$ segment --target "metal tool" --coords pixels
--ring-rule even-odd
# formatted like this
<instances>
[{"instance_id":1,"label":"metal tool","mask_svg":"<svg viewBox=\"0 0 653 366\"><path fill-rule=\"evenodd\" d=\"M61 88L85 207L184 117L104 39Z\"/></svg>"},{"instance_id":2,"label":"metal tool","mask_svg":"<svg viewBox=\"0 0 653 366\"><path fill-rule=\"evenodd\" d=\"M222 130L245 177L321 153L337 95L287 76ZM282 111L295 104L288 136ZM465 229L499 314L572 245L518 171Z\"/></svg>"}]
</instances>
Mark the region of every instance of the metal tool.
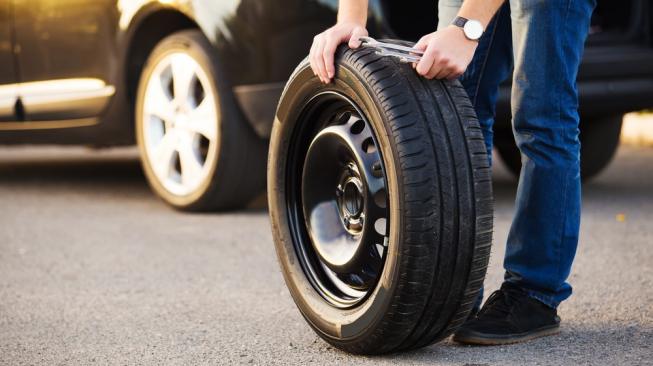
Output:
<instances>
[{"instance_id":1,"label":"metal tool","mask_svg":"<svg viewBox=\"0 0 653 366\"><path fill-rule=\"evenodd\" d=\"M396 44L378 41L371 37L359 37L363 47L367 47L375 49L377 55L393 57L397 58L400 62L407 63L416 63L420 61L424 51L413 48Z\"/></svg>"}]
</instances>

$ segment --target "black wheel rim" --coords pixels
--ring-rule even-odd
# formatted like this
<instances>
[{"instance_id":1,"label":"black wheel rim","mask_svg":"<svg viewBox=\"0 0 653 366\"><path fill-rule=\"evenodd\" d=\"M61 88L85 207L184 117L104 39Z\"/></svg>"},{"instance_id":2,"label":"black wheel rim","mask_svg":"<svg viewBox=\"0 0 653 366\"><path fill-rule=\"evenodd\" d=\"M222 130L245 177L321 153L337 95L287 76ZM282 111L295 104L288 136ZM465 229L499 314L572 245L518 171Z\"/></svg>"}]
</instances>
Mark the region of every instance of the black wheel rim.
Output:
<instances>
[{"instance_id":1,"label":"black wheel rim","mask_svg":"<svg viewBox=\"0 0 653 366\"><path fill-rule=\"evenodd\" d=\"M363 302L374 289L383 271L388 243L387 237L390 218L390 212L384 163L374 130L361 111L350 99L336 92L325 92L316 96L302 106L297 125L290 144L287 174L288 215L295 249L305 274L318 293L331 304L340 308L353 307Z\"/></svg>"}]
</instances>

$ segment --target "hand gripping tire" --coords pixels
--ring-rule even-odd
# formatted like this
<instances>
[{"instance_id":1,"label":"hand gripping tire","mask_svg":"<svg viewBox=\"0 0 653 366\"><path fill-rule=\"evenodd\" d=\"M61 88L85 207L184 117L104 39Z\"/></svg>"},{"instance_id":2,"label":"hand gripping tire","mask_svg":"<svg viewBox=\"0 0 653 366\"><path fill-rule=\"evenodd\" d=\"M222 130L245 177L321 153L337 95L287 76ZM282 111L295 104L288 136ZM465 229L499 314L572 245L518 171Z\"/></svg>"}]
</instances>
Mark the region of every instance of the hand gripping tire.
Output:
<instances>
[{"instance_id":1,"label":"hand gripping tire","mask_svg":"<svg viewBox=\"0 0 653 366\"><path fill-rule=\"evenodd\" d=\"M271 221L277 254L286 283L297 306L311 327L330 344L351 353L375 354L407 350L429 345L446 337L465 321L479 293L486 271L492 237L493 206L490 173L481 131L470 103L458 81L429 81L419 77L411 67L364 48L355 50L340 46L336 55L336 76L333 83L324 86L313 73L305 59L290 77L279 104L271 138L268 171L268 190Z\"/></svg>"}]
</instances>

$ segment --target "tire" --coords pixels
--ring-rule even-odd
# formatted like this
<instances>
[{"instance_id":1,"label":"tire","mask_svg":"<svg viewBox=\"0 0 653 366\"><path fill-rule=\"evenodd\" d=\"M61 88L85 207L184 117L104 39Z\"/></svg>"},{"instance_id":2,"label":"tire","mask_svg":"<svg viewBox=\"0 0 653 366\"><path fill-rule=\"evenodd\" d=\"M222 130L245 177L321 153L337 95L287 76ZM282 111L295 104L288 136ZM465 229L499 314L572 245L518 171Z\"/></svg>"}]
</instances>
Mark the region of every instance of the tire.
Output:
<instances>
[{"instance_id":1,"label":"tire","mask_svg":"<svg viewBox=\"0 0 653 366\"><path fill-rule=\"evenodd\" d=\"M149 57L141 74L135 107L136 133L142 163L148 183L156 194L174 208L187 211L227 210L242 207L265 188L265 158L267 151L266 143L258 138L247 124L237 105L213 48L199 30L185 30L173 34L160 41Z\"/></svg>"},{"instance_id":2,"label":"tire","mask_svg":"<svg viewBox=\"0 0 653 366\"><path fill-rule=\"evenodd\" d=\"M581 159L581 177L583 181L587 181L599 174L602 170L606 168L612 160L619 145L623 115L619 115L601 119L585 119L580 123ZM498 152L502 160L508 168L515 176L519 176L521 168L521 155L514 141L514 137L510 128L501 128L496 131L495 144Z\"/></svg>"},{"instance_id":3,"label":"tire","mask_svg":"<svg viewBox=\"0 0 653 366\"><path fill-rule=\"evenodd\" d=\"M458 82L429 81L419 77L410 66L375 54L372 50L340 47L336 54L336 75L334 83L324 86L313 74L306 59L301 63L292 75L281 98L272 132L268 162L268 197L275 248L286 283L297 306L309 325L327 342L345 351L358 354L378 354L419 348L444 339L465 321L479 293L486 271L492 238L493 204L489 166L479 125L465 91ZM357 195L355 182L357 171L361 182ZM340 247L329 245L343 243Z\"/></svg>"}]
</instances>

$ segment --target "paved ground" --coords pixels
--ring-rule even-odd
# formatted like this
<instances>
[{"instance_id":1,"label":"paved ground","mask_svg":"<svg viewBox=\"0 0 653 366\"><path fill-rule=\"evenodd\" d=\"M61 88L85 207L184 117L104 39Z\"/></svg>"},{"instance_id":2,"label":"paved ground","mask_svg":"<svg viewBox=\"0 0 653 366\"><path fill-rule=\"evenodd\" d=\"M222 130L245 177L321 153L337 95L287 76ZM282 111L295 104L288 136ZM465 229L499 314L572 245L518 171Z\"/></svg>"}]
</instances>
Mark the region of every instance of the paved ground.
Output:
<instances>
[{"instance_id":1,"label":"paved ground","mask_svg":"<svg viewBox=\"0 0 653 366\"><path fill-rule=\"evenodd\" d=\"M83 149L0 148L0 364L246 364L419 365L652 364L653 347L653 149L622 148L614 164L600 178L585 186L580 254L571 278L577 294L559 309L564 323L560 337L543 339L528 344L494 348L460 347L448 341L413 353L380 357L354 357L328 347L307 328L288 295L276 263L265 211L260 208L238 213L194 215L174 212L157 200L148 190L132 150L89 152ZM487 286L495 288L500 281L503 246L510 221L515 183L499 166L495 181L497 196L495 245Z\"/></svg>"}]
</instances>

